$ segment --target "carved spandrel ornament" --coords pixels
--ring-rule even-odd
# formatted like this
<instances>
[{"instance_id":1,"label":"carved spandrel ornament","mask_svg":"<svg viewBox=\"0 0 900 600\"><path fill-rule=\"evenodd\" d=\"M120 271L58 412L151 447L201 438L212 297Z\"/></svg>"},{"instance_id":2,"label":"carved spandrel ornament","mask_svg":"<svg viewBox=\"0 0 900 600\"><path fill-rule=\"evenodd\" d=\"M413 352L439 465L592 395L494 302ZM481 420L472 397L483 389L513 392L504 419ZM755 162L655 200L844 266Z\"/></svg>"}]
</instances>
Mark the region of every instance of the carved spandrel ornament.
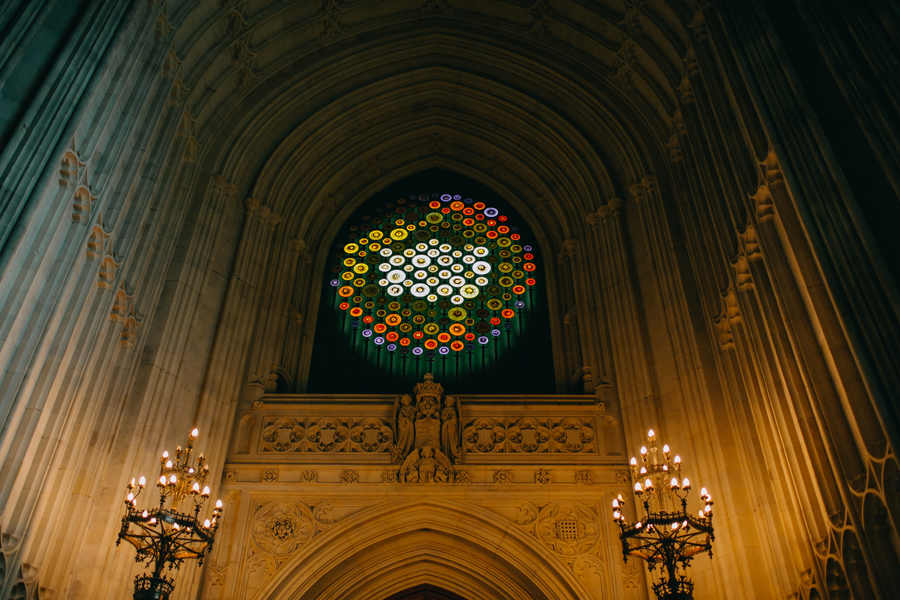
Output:
<instances>
[{"instance_id":1,"label":"carved spandrel ornament","mask_svg":"<svg viewBox=\"0 0 900 600\"><path fill-rule=\"evenodd\" d=\"M459 401L455 396L444 396L443 387L434 381L431 373L424 376L424 382L417 384L414 389L414 397L407 394L398 397L394 407L393 430L395 443L391 450L393 463L401 465L398 476L399 482L414 483L452 483L455 479L454 465L460 463L462 458L461 443L461 423Z\"/></svg>"}]
</instances>

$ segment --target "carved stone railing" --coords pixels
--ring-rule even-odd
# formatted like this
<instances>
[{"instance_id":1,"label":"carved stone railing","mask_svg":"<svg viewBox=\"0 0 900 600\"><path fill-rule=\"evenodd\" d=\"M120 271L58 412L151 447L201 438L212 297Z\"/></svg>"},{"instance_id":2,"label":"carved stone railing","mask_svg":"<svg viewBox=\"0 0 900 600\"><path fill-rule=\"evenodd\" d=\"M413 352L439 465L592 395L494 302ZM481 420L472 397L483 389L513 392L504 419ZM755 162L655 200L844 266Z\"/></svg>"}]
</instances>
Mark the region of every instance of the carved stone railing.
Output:
<instances>
[{"instance_id":1,"label":"carved stone railing","mask_svg":"<svg viewBox=\"0 0 900 600\"><path fill-rule=\"evenodd\" d=\"M262 397L252 408L238 411L237 422L228 458L230 464L298 463L390 464L395 396L275 395ZM620 464L625 454L620 424L617 416L608 412L592 398L583 396L460 396L462 431L463 464Z\"/></svg>"}]
</instances>

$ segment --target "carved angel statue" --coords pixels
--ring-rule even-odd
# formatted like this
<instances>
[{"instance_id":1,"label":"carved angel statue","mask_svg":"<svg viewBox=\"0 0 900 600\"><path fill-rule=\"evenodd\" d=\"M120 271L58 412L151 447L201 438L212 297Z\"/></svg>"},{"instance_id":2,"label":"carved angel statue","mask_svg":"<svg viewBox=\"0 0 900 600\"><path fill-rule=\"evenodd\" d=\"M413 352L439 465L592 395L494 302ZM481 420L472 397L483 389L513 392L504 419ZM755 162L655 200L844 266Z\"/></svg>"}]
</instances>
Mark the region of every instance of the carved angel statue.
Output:
<instances>
[{"instance_id":1,"label":"carved angel statue","mask_svg":"<svg viewBox=\"0 0 900 600\"><path fill-rule=\"evenodd\" d=\"M444 455L430 446L426 446L412 452L399 471L400 480L409 483L446 483L451 481L452 466Z\"/></svg>"},{"instance_id":2,"label":"carved angel statue","mask_svg":"<svg viewBox=\"0 0 900 600\"><path fill-rule=\"evenodd\" d=\"M397 457L405 457L412 448L415 436L415 422L417 413L417 409L412 403L412 399L410 395L406 394L396 399L394 410L394 430L395 440L394 455Z\"/></svg>"},{"instance_id":3,"label":"carved angel statue","mask_svg":"<svg viewBox=\"0 0 900 600\"><path fill-rule=\"evenodd\" d=\"M461 435L460 424L459 405L458 398L449 395L445 397L444 407L441 411L441 450L449 459L453 463L459 462L460 458L460 441Z\"/></svg>"}]
</instances>

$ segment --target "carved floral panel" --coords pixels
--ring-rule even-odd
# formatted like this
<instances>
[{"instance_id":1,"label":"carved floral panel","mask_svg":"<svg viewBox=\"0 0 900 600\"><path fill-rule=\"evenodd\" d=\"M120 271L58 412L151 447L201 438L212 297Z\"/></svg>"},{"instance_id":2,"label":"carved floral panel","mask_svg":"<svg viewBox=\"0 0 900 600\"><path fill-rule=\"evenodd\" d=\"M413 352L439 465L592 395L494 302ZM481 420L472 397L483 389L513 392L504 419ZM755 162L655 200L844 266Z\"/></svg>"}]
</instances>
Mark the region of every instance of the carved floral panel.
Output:
<instances>
[{"instance_id":1,"label":"carved floral panel","mask_svg":"<svg viewBox=\"0 0 900 600\"><path fill-rule=\"evenodd\" d=\"M467 423L463 431L464 451L476 453L596 453L594 442L596 435L590 418L523 417L519 419L501 419L479 418Z\"/></svg>"}]
</instances>

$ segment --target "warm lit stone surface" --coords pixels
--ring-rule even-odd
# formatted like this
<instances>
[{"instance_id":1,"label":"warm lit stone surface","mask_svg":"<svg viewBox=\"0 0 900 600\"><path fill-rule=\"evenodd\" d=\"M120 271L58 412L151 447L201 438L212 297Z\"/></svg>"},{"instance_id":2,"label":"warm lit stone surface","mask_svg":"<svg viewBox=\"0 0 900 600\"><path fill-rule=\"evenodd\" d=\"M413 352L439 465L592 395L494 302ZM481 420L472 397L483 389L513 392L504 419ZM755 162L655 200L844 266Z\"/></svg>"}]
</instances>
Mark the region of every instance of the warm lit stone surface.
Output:
<instances>
[{"instance_id":1,"label":"warm lit stone surface","mask_svg":"<svg viewBox=\"0 0 900 600\"><path fill-rule=\"evenodd\" d=\"M695 560L696 598L888 598L898 582L898 358L896 224L900 219L900 137L896 123L898 15L890 3L657 0L235 0L82 2L10 0L0 13L0 598L128 598L136 566L128 549L115 547L125 481L156 469L159 455L196 427L227 509L214 553L204 565L182 567L173 599L384 599L433 590L467 599L648 598L644 566L623 562L607 507L614 494L628 489L626 462L650 426L682 454L693 479L716 495L716 556ZM463 459L452 483L394 483L387 436L394 397L307 395L307 384L328 247L348 216L380 189L433 167L482 182L511 204L532 229L544 256L556 396L462 396ZM564 431L543 449L527 450L537 430ZM343 426L347 447L314 448Z\"/></svg>"}]
</instances>

